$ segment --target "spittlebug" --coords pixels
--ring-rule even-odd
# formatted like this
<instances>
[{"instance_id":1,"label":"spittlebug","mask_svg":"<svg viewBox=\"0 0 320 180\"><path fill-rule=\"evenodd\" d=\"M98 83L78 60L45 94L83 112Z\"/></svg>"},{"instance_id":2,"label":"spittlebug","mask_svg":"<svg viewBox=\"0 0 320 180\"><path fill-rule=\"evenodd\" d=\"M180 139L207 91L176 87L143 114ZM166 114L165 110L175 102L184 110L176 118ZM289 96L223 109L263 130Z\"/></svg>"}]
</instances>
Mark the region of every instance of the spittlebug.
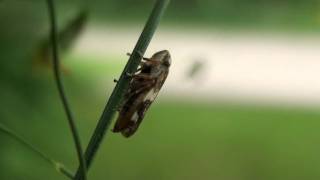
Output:
<instances>
[{"instance_id":1,"label":"spittlebug","mask_svg":"<svg viewBox=\"0 0 320 180\"><path fill-rule=\"evenodd\" d=\"M148 109L157 96L167 77L169 72L169 68L171 64L171 57L169 51L164 50L156 53L150 58L144 58L139 67L136 73L132 75L132 79L130 82L129 87L125 95L121 106L119 109L119 115L112 131L116 133L120 132L125 137L129 137L134 134L137 130L143 119Z\"/></svg>"}]
</instances>

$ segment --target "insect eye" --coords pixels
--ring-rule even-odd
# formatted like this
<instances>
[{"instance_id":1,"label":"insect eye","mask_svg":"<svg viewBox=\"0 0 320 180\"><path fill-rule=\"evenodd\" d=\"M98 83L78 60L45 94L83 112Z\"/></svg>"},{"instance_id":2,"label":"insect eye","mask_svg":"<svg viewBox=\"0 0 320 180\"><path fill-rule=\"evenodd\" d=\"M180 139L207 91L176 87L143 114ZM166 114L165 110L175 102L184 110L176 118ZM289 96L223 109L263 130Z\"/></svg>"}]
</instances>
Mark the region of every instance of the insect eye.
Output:
<instances>
[{"instance_id":1,"label":"insect eye","mask_svg":"<svg viewBox=\"0 0 320 180\"><path fill-rule=\"evenodd\" d=\"M163 63L165 66L169 67L171 64L171 58L169 57L170 58L166 58Z\"/></svg>"}]
</instances>

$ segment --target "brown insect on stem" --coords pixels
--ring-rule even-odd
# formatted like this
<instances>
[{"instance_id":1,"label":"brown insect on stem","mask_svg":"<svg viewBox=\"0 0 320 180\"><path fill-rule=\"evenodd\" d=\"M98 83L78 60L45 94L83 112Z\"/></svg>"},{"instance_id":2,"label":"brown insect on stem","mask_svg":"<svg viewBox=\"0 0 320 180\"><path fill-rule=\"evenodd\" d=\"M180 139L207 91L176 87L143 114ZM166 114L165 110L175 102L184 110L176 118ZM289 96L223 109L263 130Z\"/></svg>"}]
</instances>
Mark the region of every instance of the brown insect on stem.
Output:
<instances>
[{"instance_id":1,"label":"brown insect on stem","mask_svg":"<svg viewBox=\"0 0 320 180\"><path fill-rule=\"evenodd\" d=\"M127 76L131 76L133 78L130 82L128 90L124 96L123 103L119 110L119 115L112 131L116 133L120 132L125 137L129 137L133 135L137 130L145 115L150 106L155 99L159 92L166 79L169 72L169 68L171 64L171 58L170 54L167 50L163 50L156 53L150 58L143 58L147 62L142 62L140 66L137 70L135 74L131 74L127 73ZM129 52L128 55L132 55Z\"/></svg>"}]
</instances>

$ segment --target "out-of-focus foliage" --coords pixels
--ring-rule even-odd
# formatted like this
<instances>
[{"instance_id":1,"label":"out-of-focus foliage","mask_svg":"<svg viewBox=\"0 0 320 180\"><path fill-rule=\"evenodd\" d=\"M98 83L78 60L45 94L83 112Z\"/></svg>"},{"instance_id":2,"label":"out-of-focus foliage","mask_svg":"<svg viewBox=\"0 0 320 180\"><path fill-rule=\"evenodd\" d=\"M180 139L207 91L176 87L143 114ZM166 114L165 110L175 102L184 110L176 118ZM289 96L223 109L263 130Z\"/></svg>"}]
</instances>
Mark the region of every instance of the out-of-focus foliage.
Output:
<instances>
[{"instance_id":1,"label":"out-of-focus foliage","mask_svg":"<svg viewBox=\"0 0 320 180\"><path fill-rule=\"evenodd\" d=\"M57 35L59 39L59 51L61 55L65 54L75 43L81 34L87 23L88 15L88 11L84 10L82 10L72 19L71 19L69 23L59 30L58 35ZM50 67L51 63L51 40L47 33L41 42L35 50L32 58L34 59L34 65L36 66L40 65L41 66L46 66Z\"/></svg>"},{"instance_id":2,"label":"out-of-focus foliage","mask_svg":"<svg viewBox=\"0 0 320 180\"><path fill-rule=\"evenodd\" d=\"M297 28L302 29L319 28L320 18L319 10L320 8L320 2L316 0L296 0L292 1L290 0L280 1L274 0L270 1L256 0L246 0L242 1L234 0L176 0L171 2L166 18L168 22L174 25L178 25L182 23L219 27L230 26L236 28L248 26L262 28ZM146 0L133 1L129 0L118 1L114 0L110 1L95 0L92 6L93 12L98 14L97 15L102 22L105 18L119 21L117 20L131 21L134 19L144 18L145 14L152 1Z\"/></svg>"},{"instance_id":3,"label":"out-of-focus foliage","mask_svg":"<svg viewBox=\"0 0 320 180\"><path fill-rule=\"evenodd\" d=\"M183 102L157 102L152 108L136 137L127 141L116 135L109 133L90 175L96 179L230 179L238 180L275 179L287 180L319 179L320 160L318 155L320 148L317 142L319 138L319 113L306 110L288 110L270 108L260 109L226 106L211 104L190 104ZM48 33L48 20L45 0L1 0L0 7L0 121L15 130L33 144L56 159L64 162L75 170L77 166L75 152L63 111L59 101L50 69L35 69L32 62L32 56L41 41ZM235 28L252 27L271 29L285 28L315 31L319 29L320 17L320 1L313 0L173 0L164 18L164 24L178 26L189 24L195 27L199 25L211 28L231 27ZM100 60L101 64L94 64L91 60L69 63L70 58L65 58L65 62L72 72L65 77L67 93L71 98L71 104L79 124L84 144L86 144L108 96L108 87L113 87L112 80L121 72L122 64L108 64L108 59ZM38 158L5 135L0 134L0 180L58 179L63 178ZM115 23L129 25L145 20L153 1L147 0L92 0L87 5L91 11L90 17L93 22L111 26ZM59 28L63 28L83 7L85 1L75 0L57 0ZM96 80L108 76L110 82Z\"/></svg>"}]
</instances>

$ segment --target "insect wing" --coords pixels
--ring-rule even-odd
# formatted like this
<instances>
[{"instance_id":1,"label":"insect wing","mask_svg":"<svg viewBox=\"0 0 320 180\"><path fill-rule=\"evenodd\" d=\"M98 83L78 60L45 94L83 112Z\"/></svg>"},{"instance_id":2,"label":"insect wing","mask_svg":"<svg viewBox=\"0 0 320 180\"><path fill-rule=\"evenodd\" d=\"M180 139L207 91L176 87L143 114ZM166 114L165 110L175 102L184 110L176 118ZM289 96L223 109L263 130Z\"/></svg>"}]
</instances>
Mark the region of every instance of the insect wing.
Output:
<instances>
[{"instance_id":1,"label":"insect wing","mask_svg":"<svg viewBox=\"0 0 320 180\"><path fill-rule=\"evenodd\" d=\"M128 92L129 93L126 93L124 101L119 112L119 115L114 127L113 132L120 132L125 129L133 123L131 122L135 122L135 121L131 119L134 119L136 109L139 107L141 102L143 102L143 99L146 93L147 92L148 92L151 87L149 87L141 86L141 87L135 90L134 91L131 87Z\"/></svg>"},{"instance_id":2,"label":"insect wing","mask_svg":"<svg viewBox=\"0 0 320 180\"><path fill-rule=\"evenodd\" d=\"M128 137L132 136L136 132L140 125L146 113L150 106L157 96L167 77L171 60L168 51L160 51L152 56L147 62L141 64L139 73L135 74L129 85L129 88L124 97L124 101L119 113L119 115L114 127L113 132L121 132L123 136Z\"/></svg>"},{"instance_id":3,"label":"insect wing","mask_svg":"<svg viewBox=\"0 0 320 180\"><path fill-rule=\"evenodd\" d=\"M145 90L139 93L132 95L123 105L119 113L119 115L113 130L113 132L120 132L126 137L128 137L132 135L137 129L143 118L145 110L148 108L148 104L144 101L145 97L148 93L150 91L150 87L149 89L145 88Z\"/></svg>"}]
</instances>

